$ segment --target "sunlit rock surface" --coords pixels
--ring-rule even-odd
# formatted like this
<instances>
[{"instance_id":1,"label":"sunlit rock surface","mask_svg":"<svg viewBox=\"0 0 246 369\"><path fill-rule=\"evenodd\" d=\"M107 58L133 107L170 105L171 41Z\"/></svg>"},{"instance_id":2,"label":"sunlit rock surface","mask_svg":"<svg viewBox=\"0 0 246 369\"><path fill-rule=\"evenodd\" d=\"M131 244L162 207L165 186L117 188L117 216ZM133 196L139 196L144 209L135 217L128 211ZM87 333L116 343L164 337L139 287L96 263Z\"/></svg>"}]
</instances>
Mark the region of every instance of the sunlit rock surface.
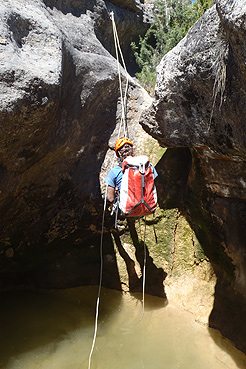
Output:
<instances>
[{"instance_id":1,"label":"sunlit rock surface","mask_svg":"<svg viewBox=\"0 0 246 369\"><path fill-rule=\"evenodd\" d=\"M245 316L246 284L246 269L245 265L246 249L245 237L246 233L246 86L245 52L246 34L246 10L245 1L228 1L218 0L191 29L183 40L163 58L157 70L157 81L154 100L151 106L142 116L142 126L164 146L170 147L177 152L185 147L192 149L193 162L186 190L186 201L185 210L189 221L212 264L217 276L214 307L210 317L210 325L219 329L236 343L238 347L246 352L246 320ZM183 158L179 163L185 163Z\"/></svg>"}]
</instances>

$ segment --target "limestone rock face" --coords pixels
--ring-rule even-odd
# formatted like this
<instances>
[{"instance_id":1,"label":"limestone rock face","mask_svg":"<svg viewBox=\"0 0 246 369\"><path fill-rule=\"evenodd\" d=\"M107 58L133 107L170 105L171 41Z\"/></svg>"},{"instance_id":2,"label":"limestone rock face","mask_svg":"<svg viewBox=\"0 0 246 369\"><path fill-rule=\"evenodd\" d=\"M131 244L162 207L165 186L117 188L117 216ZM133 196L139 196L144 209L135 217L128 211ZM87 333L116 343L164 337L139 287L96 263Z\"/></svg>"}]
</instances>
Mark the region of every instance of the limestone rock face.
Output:
<instances>
[{"instance_id":1,"label":"limestone rock face","mask_svg":"<svg viewBox=\"0 0 246 369\"><path fill-rule=\"evenodd\" d=\"M230 337L240 349L246 351L246 323L244 314L246 294L245 242L246 226L246 81L246 6L243 0L232 1L216 0L214 5L196 22L182 41L163 58L157 70L157 80L154 100L150 108L143 113L141 122L144 128L164 146L173 148L186 147L192 149L193 163L188 182L186 198L187 208L187 216L213 266L218 278L214 308L210 317L211 326L221 329L222 333Z\"/></svg>"},{"instance_id":2,"label":"limestone rock face","mask_svg":"<svg viewBox=\"0 0 246 369\"><path fill-rule=\"evenodd\" d=\"M157 81L155 97L152 107L143 123L148 131L160 140L165 146L207 146L219 154L245 158L245 144L244 140L245 122L245 111L243 107L245 103L245 73L240 66L242 55L237 50L240 44L240 35L235 28L233 42L230 42L230 36L224 30L224 22L220 22L215 4L191 29L185 38L170 52L162 59L157 71ZM245 50L242 43L241 48Z\"/></svg>"},{"instance_id":3,"label":"limestone rock face","mask_svg":"<svg viewBox=\"0 0 246 369\"><path fill-rule=\"evenodd\" d=\"M58 287L68 287L73 285L98 283L100 232L102 203L99 180L99 174L106 153L109 149L108 142L112 135L116 136L121 116L118 69L113 48L112 24L109 13L113 11L123 52L127 54L131 42L149 27L144 21L141 1L114 1L92 0L88 1L68 0L64 1L48 0L2 0L0 6L0 145L0 188L1 238L0 243L1 289L19 286ZM129 77L128 130L134 134L135 124L143 108L148 102L148 94ZM119 281L111 237L105 234L105 270L104 283L119 289ZM127 73L121 67L124 87ZM129 56L128 61L130 67L134 68Z\"/></svg>"}]
</instances>

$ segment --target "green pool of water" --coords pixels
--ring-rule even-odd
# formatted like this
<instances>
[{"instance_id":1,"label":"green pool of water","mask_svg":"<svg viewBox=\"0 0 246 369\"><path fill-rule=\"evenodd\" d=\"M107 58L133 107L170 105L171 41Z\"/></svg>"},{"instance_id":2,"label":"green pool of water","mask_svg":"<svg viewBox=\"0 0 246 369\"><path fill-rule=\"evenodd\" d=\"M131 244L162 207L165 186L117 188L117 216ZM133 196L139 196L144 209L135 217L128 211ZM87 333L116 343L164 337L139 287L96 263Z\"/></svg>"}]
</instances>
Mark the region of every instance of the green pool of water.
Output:
<instances>
[{"instance_id":1,"label":"green pool of water","mask_svg":"<svg viewBox=\"0 0 246 369\"><path fill-rule=\"evenodd\" d=\"M101 294L97 337L91 363L91 369L229 369L246 369L246 360L244 355L234 348L232 344L218 333L196 322L193 315L170 303L166 307L162 299L146 295L144 315L140 322L142 311L141 294L132 295L104 289ZM88 369L88 360L93 338L95 318L95 307L98 289L94 287L84 287L61 291L23 292L13 292L1 294L0 313L0 369Z\"/></svg>"}]
</instances>

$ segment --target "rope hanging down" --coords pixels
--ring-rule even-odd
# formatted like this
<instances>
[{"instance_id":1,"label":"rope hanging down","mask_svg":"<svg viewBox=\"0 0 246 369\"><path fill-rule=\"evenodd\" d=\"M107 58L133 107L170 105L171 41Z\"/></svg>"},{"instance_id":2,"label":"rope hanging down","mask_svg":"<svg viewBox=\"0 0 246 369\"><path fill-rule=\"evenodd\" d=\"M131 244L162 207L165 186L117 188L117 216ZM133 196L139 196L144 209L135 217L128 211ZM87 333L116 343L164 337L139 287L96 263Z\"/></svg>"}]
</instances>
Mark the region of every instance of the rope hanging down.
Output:
<instances>
[{"instance_id":1,"label":"rope hanging down","mask_svg":"<svg viewBox=\"0 0 246 369\"><path fill-rule=\"evenodd\" d=\"M121 133L122 125L123 123L123 133L125 137L127 135L126 128L126 111L127 93L129 78L123 56L120 46L118 35L114 19L114 13L111 11L110 16L112 22L114 41L116 53L117 60L117 64L119 79L119 83L120 93L122 112L120 124L118 134L118 139ZM96 340L98 323L99 308L102 283L103 267L103 231L105 215L106 208L107 194L107 190L108 186L106 186L106 190L105 194L102 221L101 235L100 244L100 273L98 294L96 308L95 326L93 340L89 357L88 369L90 369L91 365L91 360ZM119 58L119 53L126 73L126 84L124 98L123 95L122 86L122 82Z\"/></svg>"},{"instance_id":2,"label":"rope hanging down","mask_svg":"<svg viewBox=\"0 0 246 369\"><path fill-rule=\"evenodd\" d=\"M114 39L116 56L117 60L117 64L119 80L119 84L121 101L122 114L118 133L118 138L119 138L121 134L122 125L123 123L123 135L127 137L126 122L126 113L127 93L129 80L129 76L126 67L120 45L118 35L114 18L114 13L112 12L111 11L110 16L112 23ZM119 58L119 53L121 58L124 69L126 73L126 84L124 96L123 98L122 84L122 81Z\"/></svg>"},{"instance_id":3,"label":"rope hanging down","mask_svg":"<svg viewBox=\"0 0 246 369\"><path fill-rule=\"evenodd\" d=\"M118 139L121 134L122 126L123 124L123 135L127 137L126 112L127 93L129 81L129 77L124 60L120 45L116 27L114 19L114 13L111 11L110 16L112 23L115 47L116 53L119 82L121 105L122 110L121 119L118 132ZM98 321L99 311L100 297L102 285L103 267L103 232L106 208L107 194L108 185L107 184L105 194L102 221L101 235L100 242L100 271L99 286L96 307L95 325L94 332L93 340L89 357L88 369L92 368L91 367L91 360L94 349L95 344L97 335ZM143 319L145 302L144 300L145 290L145 284L146 262L146 247L145 243L146 227L146 216L145 218L144 241L144 254L143 277L143 306L142 315L140 321ZM119 60L119 53L121 58L124 69L126 73L126 83L125 92L123 97L122 85L121 68Z\"/></svg>"},{"instance_id":4,"label":"rope hanging down","mask_svg":"<svg viewBox=\"0 0 246 369\"><path fill-rule=\"evenodd\" d=\"M89 357L88 369L90 369L91 365L91 359L93 352L95 344L97 333L98 320L99 310L100 297L102 285L103 267L103 232L105 216L106 204L107 200L107 196L105 194L104 203L103 213L102 222L101 232L100 245L100 272L99 285L97 301L96 308L95 327L94 331L94 335L91 349ZM107 192L107 187L106 190Z\"/></svg>"},{"instance_id":5,"label":"rope hanging down","mask_svg":"<svg viewBox=\"0 0 246 369\"><path fill-rule=\"evenodd\" d=\"M120 137L122 124L123 122L123 130L124 136L128 136L126 126L126 113L127 93L129 81L129 75L127 71L120 45L113 12L112 13L111 11L110 16L112 23L114 38L115 47L117 62L119 81L120 92L121 100L122 113L121 120L118 133L118 138ZM143 273L142 277L143 279L143 298L142 302L143 306L142 315L140 321L143 319L145 306L145 287L146 265L146 246L145 242L146 230L146 216L144 220L145 221L144 238L144 258ZM119 52L121 57L121 58L124 69L126 73L126 85L125 89L124 98L123 99L122 85L122 81L120 67L119 56Z\"/></svg>"},{"instance_id":6,"label":"rope hanging down","mask_svg":"<svg viewBox=\"0 0 246 369\"><path fill-rule=\"evenodd\" d=\"M126 128L126 113L127 93L129 81L129 75L127 71L120 45L113 12L112 13L111 11L110 16L112 23L114 38L115 47L117 62L119 81L120 92L121 100L122 113L121 120L118 133L118 138L120 137L122 124L123 122L123 130L124 136L128 136ZM143 276L142 274L143 282L143 298L142 302L143 306L142 315L140 321L143 319L145 306L145 287L146 265L146 246L145 242L146 228L146 216L145 218L144 241L144 255ZM119 52L121 57L121 58L124 69L126 73L126 85L125 89L124 98L123 99L122 85L122 81L120 67L119 56Z\"/></svg>"}]
</instances>

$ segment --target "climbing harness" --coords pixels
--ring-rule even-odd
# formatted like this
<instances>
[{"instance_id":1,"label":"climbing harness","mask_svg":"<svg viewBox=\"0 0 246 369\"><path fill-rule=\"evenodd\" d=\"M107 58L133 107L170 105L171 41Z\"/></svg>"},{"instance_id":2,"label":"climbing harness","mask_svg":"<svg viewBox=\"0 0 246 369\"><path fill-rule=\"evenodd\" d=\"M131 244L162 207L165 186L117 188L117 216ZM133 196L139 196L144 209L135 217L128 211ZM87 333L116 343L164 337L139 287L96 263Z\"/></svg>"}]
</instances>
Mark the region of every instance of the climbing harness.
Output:
<instances>
[{"instance_id":1,"label":"climbing harness","mask_svg":"<svg viewBox=\"0 0 246 369\"><path fill-rule=\"evenodd\" d=\"M112 207L112 209L110 215L113 216L111 215L115 214L115 229L117 229L117 224L119 209L119 192L117 191Z\"/></svg>"}]
</instances>

